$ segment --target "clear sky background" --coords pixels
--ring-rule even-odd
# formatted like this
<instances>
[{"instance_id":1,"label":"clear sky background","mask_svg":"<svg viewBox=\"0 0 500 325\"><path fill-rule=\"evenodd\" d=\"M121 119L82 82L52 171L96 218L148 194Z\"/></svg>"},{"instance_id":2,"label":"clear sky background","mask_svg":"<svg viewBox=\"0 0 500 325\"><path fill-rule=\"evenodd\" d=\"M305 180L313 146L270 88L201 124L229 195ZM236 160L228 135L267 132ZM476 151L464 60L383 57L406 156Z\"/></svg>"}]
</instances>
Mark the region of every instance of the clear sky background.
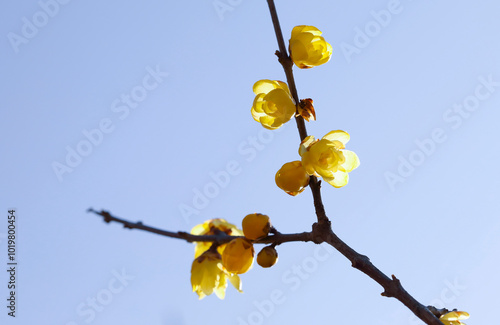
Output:
<instances>
[{"instance_id":1,"label":"clear sky background","mask_svg":"<svg viewBox=\"0 0 500 325\"><path fill-rule=\"evenodd\" d=\"M276 187L273 176L283 163L298 159L299 136L293 120L277 132L268 132L251 118L252 84L260 79L286 79L274 55L277 45L266 1L233 0L173 1L33 1L5 2L0 13L1 93L0 143L1 149L0 244L1 270L7 269L7 209L17 209L17 318L7 317L8 272L0 271L0 324L98 325L103 324L308 324L420 324L400 302L379 296L383 288L358 271L340 254L310 243L293 243L279 246L279 263L269 270L257 266L242 276L244 295L229 287L224 301L212 296L199 301L189 283L194 246L181 241L105 223L86 209L107 209L117 216L169 230L188 230L207 219L219 217L239 225L247 213L266 213L280 232L307 232L315 218L310 190L292 198ZM277 1L276 5L286 41L295 25L315 25L335 49L331 62L307 71L294 68L299 98L313 98L318 121L307 123L309 133L318 137L339 128L352 134L347 148L358 153L361 163L344 189L323 185L324 204L336 233L388 275L395 274L421 303L469 311L468 325L489 323L499 301L500 204L499 195L500 46L498 40L500 4L495 1L408 0L394 1ZM213 178L230 168L234 174L217 186Z\"/></svg>"}]
</instances>

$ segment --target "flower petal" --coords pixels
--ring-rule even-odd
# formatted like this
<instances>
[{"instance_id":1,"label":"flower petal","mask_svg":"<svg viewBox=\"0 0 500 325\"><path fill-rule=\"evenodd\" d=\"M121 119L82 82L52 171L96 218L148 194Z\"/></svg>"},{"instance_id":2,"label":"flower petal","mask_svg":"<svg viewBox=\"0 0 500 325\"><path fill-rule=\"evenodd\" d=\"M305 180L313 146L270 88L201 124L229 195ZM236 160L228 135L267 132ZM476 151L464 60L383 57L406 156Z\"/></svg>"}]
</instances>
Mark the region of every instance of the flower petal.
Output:
<instances>
[{"instance_id":1,"label":"flower petal","mask_svg":"<svg viewBox=\"0 0 500 325\"><path fill-rule=\"evenodd\" d=\"M314 35L321 35L322 33L320 30L313 26L301 25L297 25L299 26L295 26L292 30L291 38L296 38L300 33L305 32L311 33Z\"/></svg>"},{"instance_id":2,"label":"flower petal","mask_svg":"<svg viewBox=\"0 0 500 325\"><path fill-rule=\"evenodd\" d=\"M237 274L228 274L227 276L229 280L229 281L235 288L237 290L241 293L243 293L242 288L242 284L240 278Z\"/></svg>"},{"instance_id":3,"label":"flower petal","mask_svg":"<svg viewBox=\"0 0 500 325\"><path fill-rule=\"evenodd\" d=\"M260 117L259 121L265 129L274 130L279 128L282 124L273 117L267 116L268 115Z\"/></svg>"},{"instance_id":4,"label":"flower petal","mask_svg":"<svg viewBox=\"0 0 500 325\"><path fill-rule=\"evenodd\" d=\"M307 136L301 143L299 149L299 155L301 156L305 153L312 143L314 143L316 140L314 136Z\"/></svg>"},{"instance_id":5,"label":"flower petal","mask_svg":"<svg viewBox=\"0 0 500 325\"><path fill-rule=\"evenodd\" d=\"M225 296L227 285L226 275L225 274L221 272L220 275L219 281L217 285L214 289L214 292L219 299L224 299L225 297Z\"/></svg>"},{"instance_id":6,"label":"flower petal","mask_svg":"<svg viewBox=\"0 0 500 325\"><path fill-rule=\"evenodd\" d=\"M265 106L264 111L267 114L279 113L279 115L283 115L289 119L293 116L296 110L296 107L290 97L285 90L279 88L271 91L264 97L264 101L273 104Z\"/></svg>"},{"instance_id":7,"label":"flower petal","mask_svg":"<svg viewBox=\"0 0 500 325\"><path fill-rule=\"evenodd\" d=\"M440 317L440 320L451 321L457 321L459 320L468 319L470 315L466 312L460 311L451 311L453 312L448 312L448 313Z\"/></svg>"},{"instance_id":8,"label":"flower petal","mask_svg":"<svg viewBox=\"0 0 500 325\"><path fill-rule=\"evenodd\" d=\"M203 253L209 249L212 244L213 243L207 242L196 242L195 247L195 254L194 258L196 258L203 254Z\"/></svg>"},{"instance_id":9,"label":"flower petal","mask_svg":"<svg viewBox=\"0 0 500 325\"><path fill-rule=\"evenodd\" d=\"M338 188L345 186L348 182L349 178L348 173L340 171L337 171L334 175L334 176L330 178L328 177L323 177L323 180L335 187Z\"/></svg>"},{"instance_id":10,"label":"flower petal","mask_svg":"<svg viewBox=\"0 0 500 325\"><path fill-rule=\"evenodd\" d=\"M349 150L342 150L342 152L345 158L345 162L340 166L343 167L345 172L350 172L356 168L360 165L360 162L358 156L353 152Z\"/></svg>"},{"instance_id":11,"label":"flower petal","mask_svg":"<svg viewBox=\"0 0 500 325\"><path fill-rule=\"evenodd\" d=\"M344 144L344 145L350 140L350 136L347 132L340 130L335 130L326 134L322 139L326 139L332 141L337 140Z\"/></svg>"},{"instance_id":12,"label":"flower petal","mask_svg":"<svg viewBox=\"0 0 500 325\"><path fill-rule=\"evenodd\" d=\"M314 160L310 152L307 151L303 154L302 159L302 164L305 170L308 175L313 175L318 177L319 176L315 169L314 162Z\"/></svg>"},{"instance_id":13,"label":"flower petal","mask_svg":"<svg viewBox=\"0 0 500 325\"><path fill-rule=\"evenodd\" d=\"M272 90L278 88L280 84L272 80L264 79L265 80L260 80L256 82L253 86L253 90L254 94L258 95L258 94L262 93L266 94Z\"/></svg>"},{"instance_id":14,"label":"flower petal","mask_svg":"<svg viewBox=\"0 0 500 325\"><path fill-rule=\"evenodd\" d=\"M274 81L277 82L280 88L284 90L288 95L291 99L292 97L292 96L287 84L286 83L279 80Z\"/></svg>"}]
</instances>

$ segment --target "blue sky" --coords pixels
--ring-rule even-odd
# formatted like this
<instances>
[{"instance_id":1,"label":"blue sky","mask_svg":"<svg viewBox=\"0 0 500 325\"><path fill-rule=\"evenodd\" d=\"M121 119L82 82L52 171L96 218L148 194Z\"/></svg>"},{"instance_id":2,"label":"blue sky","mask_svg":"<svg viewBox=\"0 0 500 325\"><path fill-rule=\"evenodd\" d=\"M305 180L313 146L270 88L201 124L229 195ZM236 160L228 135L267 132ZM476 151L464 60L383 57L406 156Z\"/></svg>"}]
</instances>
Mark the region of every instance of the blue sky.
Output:
<instances>
[{"instance_id":1,"label":"blue sky","mask_svg":"<svg viewBox=\"0 0 500 325\"><path fill-rule=\"evenodd\" d=\"M169 230L187 230L209 218L224 218L240 226L243 216L255 212L267 214L280 232L308 231L315 218L310 190L291 198L274 185L274 173L286 162L298 159L299 136L293 122L274 132L265 131L250 115L253 83L260 79L286 80L274 53L277 45L266 1L148 1L144 2L43 0L5 3L0 15L2 96L0 125L1 181L0 261L7 268L7 209L17 209L18 306L15 320L2 307L1 324L204 324L298 324L308 322L350 324L420 324L398 301L381 297L382 288L354 268L338 253L310 243L292 243L278 247L279 263L271 269L254 268L242 276L244 295L229 287L224 301L211 296L199 301L189 285L193 246L184 242L104 223L85 209L107 209L118 216ZM423 303L469 311L468 325L487 323L498 304L500 235L498 188L500 184L499 160L500 48L498 38L500 5L492 1L465 2L422 0L302 2L290 0L276 3L286 41L295 25L315 25L335 49L330 63L308 70L294 69L299 98L313 98L318 121L307 123L309 133L318 137L339 128L352 134L347 148L356 152L362 162L343 189L323 185L324 204L337 234L387 274L396 274L407 290ZM0 272L0 297L7 298L8 273ZM219 184L213 179L227 171L230 180Z\"/></svg>"}]
</instances>

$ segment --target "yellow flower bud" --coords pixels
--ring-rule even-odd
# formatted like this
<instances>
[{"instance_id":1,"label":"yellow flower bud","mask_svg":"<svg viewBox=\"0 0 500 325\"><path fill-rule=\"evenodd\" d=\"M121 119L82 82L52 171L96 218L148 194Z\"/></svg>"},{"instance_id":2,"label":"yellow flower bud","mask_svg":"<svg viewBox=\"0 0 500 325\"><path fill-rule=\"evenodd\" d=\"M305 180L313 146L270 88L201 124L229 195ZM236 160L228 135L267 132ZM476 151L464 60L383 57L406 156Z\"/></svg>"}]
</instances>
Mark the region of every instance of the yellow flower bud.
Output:
<instances>
[{"instance_id":1,"label":"yellow flower bud","mask_svg":"<svg viewBox=\"0 0 500 325\"><path fill-rule=\"evenodd\" d=\"M290 195L294 196L302 192L309 183L309 176L306 172L302 165L301 161L294 161L284 164L278 171L275 176L275 181L278 187L280 188Z\"/></svg>"},{"instance_id":2,"label":"yellow flower bud","mask_svg":"<svg viewBox=\"0 0 500 325\"><path fill-rule=\"evenodd\" d=\"M354 152L344 149L346 144L350 138L349 134L340 130L332 131L327 134L320 140L316 140L313 136L309 136L302 141L299 149L299 153L302 158L302 164L308 174L324 178L322 179L333 186L338 188L344 186L348 183L348 172L350 172L359 166L359 160L357 156Z\"/></svg>"},{"instance_id":3,"label":"yellow flower bud","mask_svg":"<svg viewBox=\"0 0 500 325\"><path fill-rule=\"evenodd\" d=\"M255 121L259 122L266 128L272 130L277 129L292 118L296 111L296 107L289 90L287 84L281 81L271 80L260 80L254 84L253 91L256 95L251 110L252 115Z\"/></svg>"},{"instance_id":4,"label":"yellow flower bud","mask_svg":"<svg viewBox=\"0 0 500 325\"><path fill-rule=\"evenodd\" d=\"M222 263L224 267L229 273L240 274L247 272L251 267L253 263L254 251L253 244L248 240L242 237L231 240L226 246L222 255Z\"/></svg>"},{"instance_id":5,"label":"yellow flower bud","mask_svg":"<svg viewBox=\"0 0 500 325\"><path fill-rule=\"evenodd\" d=\"M278 254L275 248L271 246L266 246L268 247L265 247L258 253L257 258L257 262L260 266L264 268L268 268L272 266L277 262L278 258Z\"/></svg>"},{"instance_id":6,"label":"yellow flower bud","mask_svg":"<svg viewBox=\"0 0 500 325\"><path fill-rule=\"evenodd\" d=\"M268 235L271 226L269 216L258 213L253 213L255 214L250 214L245 217L242 222L242 226L244 235L247 239L254 240Z\"/></svg>"},{"instance_id":7,"label":"yellow flower bud","mask_svg":"<svg viewBox=\"0 0 500 325\"><path fill-rule=\"evenodd\" d=\"M291 38L289 42L289 49L291 58L297 67L303 69L321 65L329 61L332 54L332 46L328 43L325 40L322 36L322 32L315 27L302 25L300 26L295 26L292 31Z\"/></svg>"}]
</instances>

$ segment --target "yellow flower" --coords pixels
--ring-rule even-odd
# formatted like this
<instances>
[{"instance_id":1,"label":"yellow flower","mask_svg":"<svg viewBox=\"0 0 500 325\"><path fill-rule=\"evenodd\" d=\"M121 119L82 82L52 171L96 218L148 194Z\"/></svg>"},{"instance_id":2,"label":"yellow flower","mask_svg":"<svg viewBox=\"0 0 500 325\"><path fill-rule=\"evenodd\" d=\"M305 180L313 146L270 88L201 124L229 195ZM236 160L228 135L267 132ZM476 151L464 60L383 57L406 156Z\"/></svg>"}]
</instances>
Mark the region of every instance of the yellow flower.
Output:
<instances>
[{"instance_id":1,"label":"yellow flower","mask_svg":"<svg viewBox=\"0 0 500 325\"><path fill-rule=\"evenodd\" d=\"M309 175L320 176L328 183L337 188L344 186L348 183L348 173L359 166L359 160L357 156L354 152L344 149L346 144L350 138L349 134L340 130L328 132L321 140L316 140L313 136L309 136L302 141L299 149L299 153L302 158L302 164L306 171Z\"/></svg>"},{"instance_id":2,"label":"yellow flower","mask_svg":"<svg viewBox=\"0 0 500 325\"><path fill-rule=\"evenodd\" d=\"M306 172L302 165L301 161L294 161L284 164L278 171L275 176L275 181L278 187L283 190L290 195L294 196L302 192L309 183L309 176Z\"/></svg>"},{"instance_id":3,"label":"yellow flower","mask_svg":"<svg viewBox=\"0 0 500 325\"><path fill-rule=\"evenodd\" d=\"M453 312L449 312L446 314L441 316L439 319L443 324L448 325L465 325L465 323L460 322L460 320L467 319L469 318L469 314L467 312L459 311L451 311Z\"/></svg>"},{"instance_id":4,"label":"yellow flower","mask_svg":"<svg viewBox=\"0 0 500 325\"><path fill-rule=\"evenodd\" d=\"M277 261L278 259L278 254L275 248L271 246L266 246L268 247L265 247L258 253L257 258L257 262L261 267L266 268L273 266Z\"/></svg>"},{"instance_id":5,"label":"yellow flower","mask_svg":"<svg viewBox=\"0 0 500 325\"><path fill-rule=\"evenodd\" d=\"M229 223L223 219L218 218L205 221L203 224L199 224L192 228L191 234L196 235L215 235L219 232L222 232L228 235L233 236L243 236L243 232L234 225ZM195 251L195 258L196 258L209 249L212 244L211 242L196 242ZM225 245L218 246L219 253L222 253Z\"/></svg>"},{"instance_id":6,"label":"yellow flower","mask_svg":"<svg viewBox=\"0 0 500 325\"><path fill-rule=\"evenodd\" d=\"M296 107L289 90L287 84L281 81L273 80L260 80L254 84L253 91L256 96L253 103L251 111L254 120L261 123L266 128L272 130L277 129L292 118L296 111Z\"/></svg>"},{"instance_id":7,"label":"yellow flower","mask_svg":"<svg viewBox=\"0 0 500 325\"><path fill-rule=\"evenodd\" d=\"M332 46L328 43L325 40L322 36L322 32L315 27L302 25L300 26L295 26L292 31L291 38L289 42L289 49L291 58L297 67L303 69L321 65L329 61L332 54Z\"/></svg>"},{"instance_id":8,"label":"yellow flower","mask_svg":"<svg viewBox=\"0 0 500 325\"><path fill-rule=\"evenodd\" d=\"M267 215L265 215L258 213L253 213L255 214L250 214L245 217L242 221L242 227L244 235L247 239L254 240L268 235L271 226L270 219Z\"/></svg>"},{"instance_id":9,"label":"yellow flower","mask_svg":"<svg viewBox=\"0 0 500 325\"><path fill-rule=\"evenodd\" d=\"M220 299L224 299L227 285L227 278L237 290L241 292L241 281L237 275L231 275L223 268L220 254L216 251L208 250L195 259L192 264L191 273L191 281L193 292L197 293L200 299L213 293L214 292Z\"/></svg>"},{"instance_id":10,"label":"yellow flower","mask_svg":"<svg viewBox=\"0 0 500 325\"><path fill-rule=\"evenodd\" d=\"M253 263L254 251L253 245L248 239L242 238L236 238L227 244L222 255L222 263L224 267L229 273L236 274L241 274L247 272L251 267Z\"/></svg>"}]
</instances>

